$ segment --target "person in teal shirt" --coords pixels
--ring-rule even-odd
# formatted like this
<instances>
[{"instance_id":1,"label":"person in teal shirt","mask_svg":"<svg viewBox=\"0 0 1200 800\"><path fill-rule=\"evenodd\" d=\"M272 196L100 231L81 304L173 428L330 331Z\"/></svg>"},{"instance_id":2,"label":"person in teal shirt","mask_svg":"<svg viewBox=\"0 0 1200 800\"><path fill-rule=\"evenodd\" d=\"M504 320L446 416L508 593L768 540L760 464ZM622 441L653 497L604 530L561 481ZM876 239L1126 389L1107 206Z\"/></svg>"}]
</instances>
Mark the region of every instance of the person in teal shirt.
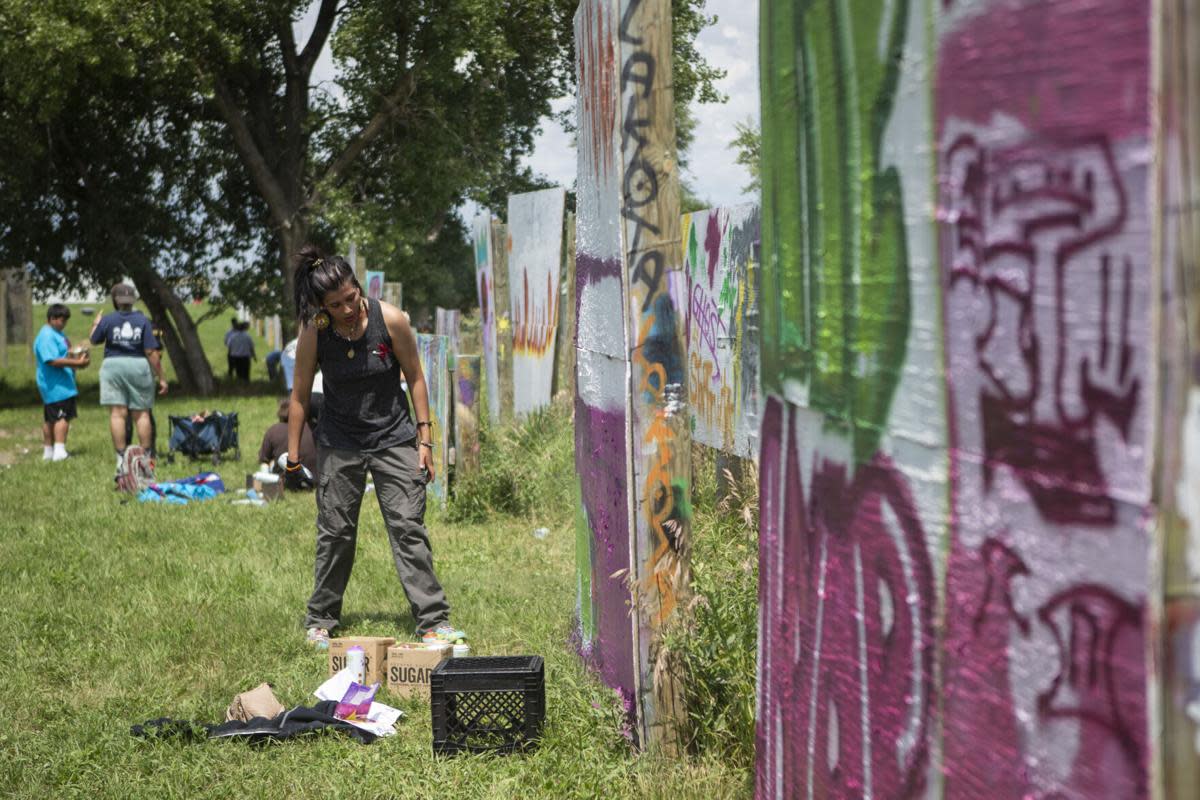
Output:
<instances>
[{"instance_id":1,"label":"person in teal shirt","mask_svg":"<svg viewBox=\"0 0 1200 800\"><path fill-rule=\"evenodd\" d=\"M34 340L33 349L37 364L37 385L43 401L43 460L61 461L67 458L66 442L71 420L77 416L76 407L77 390L74 369L89 366L90 358L87 352L72 354L69 341L62 332L70 316L70 311L64 304L51 304L47 312L47 321Z\"/></svg>"}]
</instances>

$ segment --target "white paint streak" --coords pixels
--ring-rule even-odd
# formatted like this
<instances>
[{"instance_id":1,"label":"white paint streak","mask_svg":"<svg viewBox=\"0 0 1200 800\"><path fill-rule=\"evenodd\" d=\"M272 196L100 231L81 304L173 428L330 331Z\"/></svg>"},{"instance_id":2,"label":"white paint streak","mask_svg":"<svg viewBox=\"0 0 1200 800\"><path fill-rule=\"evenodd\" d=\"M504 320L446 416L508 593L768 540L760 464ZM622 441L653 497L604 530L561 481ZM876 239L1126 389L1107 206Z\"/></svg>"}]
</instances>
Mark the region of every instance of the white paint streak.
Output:
<instances>
[{"instance_id":1,"label":"white paint streak","mask_svg":"<svg viewBox=\"0 0 1200 800\"><path fill-rule=\"evenodd\" d=\"M908 704L906 726L897 743L898 764L903 767L912 751L918 743L921 721L921 710L924 704L924 686L922 682L921 657L921 630L920 605L912 554L892 505L884 503L882 507L881 516L884 527L893 541L900 559L905 586L905 595L902 599L903 607L908 611L913 631L912 644L912 662L914 666L911 677L911 694L912 702Z\"/></svg>"},{"instance_id":2,"label":"white paint streak","mask_svg":"<svg viewBox=\"0 0 1200 800\"><path fill-rule=\"evenodd\" d=\"M807 763L807 795L810 800L814 797L814 770L819 678L824 615L824 604L826 591L827 555L827 539L821 536L821 551L819 567L818 603L815 629L813 633L814 641L811 673L809 705L809 719ZM799 663L799 626L797 626L797 634L795 652L793 663ZM785 496L781 492L780 499Z\"/></svg>"},{"instance_id":3,"label":"white paint streak","mask_svg":"<svg viewBox=\"0 0 1200 800\"><path fill-rule=\"evenodd\" d=\"M863 800L869 800L873 797L871 724L870 715L870 693L868 667L870 656L867 645L867 635L863 572L861 546L857 543L854 547L855 588L856 598L856 613L855 617L858 642L858 661L860 684L860 733L862 742Z\"/></svg>"},{"instance_id":4,"label":"white paint streak","mask_svg":"<svg viewBox=\"0 0 1200 800\"><path fill-rule=\"evenodd\" d=\"M1187 533L1185 553L1189 580L1193 583L1200 581L1200 388L1193 387L1189 392L1186 411L1182 426L1182 454L1179 479L1175 488L1177 508L1186 523Z\"/></svg>"}]
</instances>

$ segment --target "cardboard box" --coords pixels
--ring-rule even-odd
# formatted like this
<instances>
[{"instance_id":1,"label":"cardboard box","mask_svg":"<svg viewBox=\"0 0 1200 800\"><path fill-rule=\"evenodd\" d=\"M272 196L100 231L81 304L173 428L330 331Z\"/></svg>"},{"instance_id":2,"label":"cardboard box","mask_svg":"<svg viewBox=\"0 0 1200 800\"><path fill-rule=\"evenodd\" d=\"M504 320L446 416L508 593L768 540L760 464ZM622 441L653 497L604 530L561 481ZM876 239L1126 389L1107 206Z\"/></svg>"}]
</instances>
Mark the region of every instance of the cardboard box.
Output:
<instances>
[{"instance_id":1,"label":"cardboard box","mask_svg":"<svg viewBox=\"0 0 1200 800\"><path fill-rule=\"evenodd\" d=\"M353 646L361 646L365 653L365 683L369 685L376 682L384 683L386 676L387 648L395 643L395 637L343 637L329 640L329 676L335 674L346 666L346 651Z\"/></svg>"},{"instance_id":2,"label":"cardboard box","mask_svg":"<svg viewBox=\"0 0 1200 800\"><path fill-rule=\"evenodd\" d=\"M430 694L430 677L433 670L440 662L450 657L452 652L452 647L449 643L429 644L404 642L387 649L387 687L391 692L408 697L418 696L429 700Z\"/></svg>"}]
</instances>

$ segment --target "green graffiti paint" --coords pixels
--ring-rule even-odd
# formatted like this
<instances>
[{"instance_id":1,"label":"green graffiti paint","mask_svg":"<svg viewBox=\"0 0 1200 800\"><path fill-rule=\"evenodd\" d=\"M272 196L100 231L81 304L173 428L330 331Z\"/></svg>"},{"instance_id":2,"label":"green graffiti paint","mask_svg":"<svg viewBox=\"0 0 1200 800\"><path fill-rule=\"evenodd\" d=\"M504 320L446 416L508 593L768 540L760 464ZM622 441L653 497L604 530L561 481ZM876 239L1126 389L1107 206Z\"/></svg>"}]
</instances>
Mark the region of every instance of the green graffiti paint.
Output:
<instances>
[{"instance_id":1,"label":"green graffiti paint","mask_svg":"<svg viewBox=\"0 0 1200 800\"><path fill-rule=\"evenodd\" d=\"M897 170L881 168L882 139L895 94L909 1L844 0L828 3L764 0L761 13L763 118L763 197L762 383L766 392L795 396L787 387L794 384L810 406L824 412L829 425L852 437L856 461L863 462L875 453L903 363L910 320L908 269L901 190Z\"/></svg>"},{"instance_id":2,"label":"green graffiti paint","mask_svg":"<svg viewBox=\"0 0 1200 800\"><path fill-rule=\"evenodd\" d=\"M702 271L698 254L698 242L695 227L692 223L692 218L691 214L685 214L682 219L682 226L686 233L685 237L687 252L686 254L687 264L691 265L692 276L694 280Z\"/></svg>"},{"instance_id":3,"label":"green graffiti paint","mask_svg":"<svg viewBox=\"0 0 1200 800\"><path fill-rule=\"evenodd\" d=\"M589 644L594 640L596 633L592 586L593 559L591 550L593 541L582 497L582 487L577 477L574 484L575 494L575 516L577 592L577 612L579 619L579 630L584 644Z\"/></svg>"},{"instance_id":4,"label":"green graffiti paint","mask_svg":"<svg viewBox=\"0 0 1200 800\"><path fill-rule=\"evenodd\" d=\"M671 481L672 492L675 499L675 507L677 510L677 518L683 520L691 520L693 517L693 508L691 502L691 494L688 481L681 478L677 478Z\"/></svg>"}]
</instances>

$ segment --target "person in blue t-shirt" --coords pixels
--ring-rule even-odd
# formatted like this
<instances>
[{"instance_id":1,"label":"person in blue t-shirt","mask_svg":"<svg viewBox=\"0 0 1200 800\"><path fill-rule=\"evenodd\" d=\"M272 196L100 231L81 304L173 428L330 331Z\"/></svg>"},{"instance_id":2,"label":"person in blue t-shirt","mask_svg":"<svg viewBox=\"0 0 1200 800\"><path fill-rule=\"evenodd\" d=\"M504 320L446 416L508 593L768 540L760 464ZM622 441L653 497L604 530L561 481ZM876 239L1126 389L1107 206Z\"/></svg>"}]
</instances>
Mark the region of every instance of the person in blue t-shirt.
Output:
<instances>
[{"instance_id":1,"label":"person in blue t-shirt","mask_svg":"<svg viewBox=\"0 0 1200 800\"><path fill-rule=\"evenodd\" d=\"M166 394L167 387L161 362L161 349L148 317L132 308L137 295L132 286L122 283L112 287L112 298L115 311L96 319L90 337L92 344L104 343L104 359L100 372L100 404L110 407L110 430L117 457L117 471L120 476L126 445L126 417L131 416L141 446L149 451L152 441L150 410L154 404L156 376L159 395Z\"/></svg>"},{"instance_id":2,"label":"person in blue t-shirt","mask_svg":"<svg viewBox=\"0 0 1200 800\"><path fill-rule=\"evenodd\" d=\"M37 364L37 385L43 401L43 460L62 461L68 457L66 446L70 423L77 415L76 403L77 391L74 369L87 367L90 363L90 357L85 349L74 353L66 336L62 333L70 316L70 310L65 305L54 303L47 310L47 322L38 333L33 345L33 349Z\"/></svg>"}]
</instances>

